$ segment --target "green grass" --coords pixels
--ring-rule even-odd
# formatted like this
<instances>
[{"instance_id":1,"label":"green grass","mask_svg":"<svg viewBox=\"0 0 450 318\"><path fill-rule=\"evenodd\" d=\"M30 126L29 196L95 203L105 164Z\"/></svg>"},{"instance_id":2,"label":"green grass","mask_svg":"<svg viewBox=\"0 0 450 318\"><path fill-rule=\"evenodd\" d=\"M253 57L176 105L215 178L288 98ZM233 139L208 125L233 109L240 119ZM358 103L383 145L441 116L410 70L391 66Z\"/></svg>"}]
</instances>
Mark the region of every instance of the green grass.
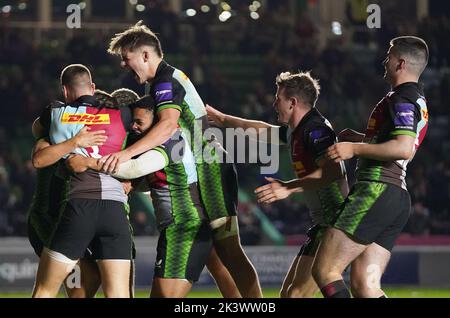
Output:
<instances>
[{"instance_id":1,"label":"green grass","mask_svg":"<svg viewBox=\"0 0 450 318\"><path fill-rule=\"evenodd\" d=\"M401 287L393 288L385 288L385 291L390 298L450 298L450 289L438 289L414 287ZM221 296L217 289L210 289L194 288L194 290L190 293L189 298L221 298ZM30 293L0 293L0 298L26 298L30 297ZM278 289L272 288L266 288L263 295L267 298L278 298ZM136 291L136 298L147 298L149 294L149 291ZM62 294L58 297L65 297ZM102 295L97 296L102 298Z\"/></svg>"}]
</instances>

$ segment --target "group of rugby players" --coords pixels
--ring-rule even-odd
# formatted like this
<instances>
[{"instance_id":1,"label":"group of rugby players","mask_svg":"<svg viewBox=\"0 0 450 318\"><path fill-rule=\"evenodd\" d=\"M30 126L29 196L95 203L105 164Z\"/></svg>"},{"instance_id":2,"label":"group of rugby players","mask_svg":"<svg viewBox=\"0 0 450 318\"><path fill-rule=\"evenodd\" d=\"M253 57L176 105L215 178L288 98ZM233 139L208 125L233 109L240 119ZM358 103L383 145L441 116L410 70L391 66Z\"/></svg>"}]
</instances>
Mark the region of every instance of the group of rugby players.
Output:
<instances>
[{"instance_id":1,"label":"group of rugby players","mask_svg":"<svg viewBox=\"0 0 450 318\"><path fill-rule=\"evenodd\" d=\"M130 90L120 89L110 94L95 89L90 72L85 66L77 64L67 66L60 75L65 102L54 102L45 109L33 125L33 133L37 139L33 154L33 164L38 170L38 185L30 212L29 223L30 242L40 258L33 297L55 297L70 272L79 270L81 284L75 287L65 284L68 297L94 297L101 285L105 297L133 297L134 265L135 252L128 215L127 194L131 191L150 191L159 232L151 297L185 297L206 265L224 297L260 298L262 293L257 274L240 243L237 216L237 177L233 165L217 160L204 160L204 156L217 159L227 153L215 139L206 139L204 133L211 122L220 127L241 128L254 132L253 137L262 142L288 145L297 179L288 182L266 177L268 184L255 190L259 204L268 204L284 199L294 193L303 193L314 226L308 231L308 239L291 265L280 292L281 297L313 297L319 289L325 297L386 297L380 286L381 277L388 263L395 241L409 217L410 199L405 185L406 165L413 157L426 133L428 118L426 102L418 82L428 62L428 47L422 39L410 36L393 39L384 62L386 79L393 90L377 104L373 111L364 134L347 129L336 135L330 123L315 106L320 92L319 82L308 73L282 73L276 78L277 90L274 105L281 126L231 116L205 105L186 75L165 62L158 37L140 22L112 38L108 52L121 57L123 67L131 71L139 84L149 84L149 92L141 98ZM355 157L359 158L355 183L349 192L344 161ZM351 294L341 274L350 265ZM279 140L270 140L271 130L278 130Z\"/></svg>"}]
</instances>

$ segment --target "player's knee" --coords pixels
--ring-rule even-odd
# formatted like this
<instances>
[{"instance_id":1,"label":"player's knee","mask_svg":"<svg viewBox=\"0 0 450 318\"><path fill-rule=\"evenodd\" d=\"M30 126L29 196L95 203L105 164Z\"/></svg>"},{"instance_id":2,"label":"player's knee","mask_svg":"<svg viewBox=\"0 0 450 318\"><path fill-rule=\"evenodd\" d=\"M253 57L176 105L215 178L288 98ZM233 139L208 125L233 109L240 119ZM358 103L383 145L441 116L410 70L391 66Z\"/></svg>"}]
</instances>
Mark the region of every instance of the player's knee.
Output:
<instances>
[{"instance_id":1,"label":"player's knee","mask_svg":"<svg viewBox=\"0 0 450 318\"><path fill-rule=\"evenodd\" d=\"M358 298L366 298L371 297L374 291L373 288L370 287L365 279L357 278L352 278L351 281L351 290L353 297Z\"/></svg>"},{"instance_id":2,"label":"player's knee","mask_svg":"<svg viewBox=\"0 0 450 318\"><path fill-rule=\"evenodd\" d=\"M56 293L52 290L50 288L46 288L43 286L36 285L33 291L32 298L52 298L56 297L57 291Z\"/></svg>"},{"instance_id":3,"label":"player's knee","mask_svg":"<svg viewBox=\"0 0 450 318\"><path fill-rule=\"evenodd\" d=\"M312 275L315 281L318 283L326 278L326 271L324 271L323 267L318 265L317 262L313 264L312 271Z\"/></svg>"},{"instance_id":4,"label":"player's knee","mask_svg":"<svg viewBox=\"0 0 450 318\"><path fill-rule=\"evenodd\" d=\"M125 288L109 288L104 290L105 296L107 298L130 298L129 288L127 287Z\"/></svg>"}]
</instances>

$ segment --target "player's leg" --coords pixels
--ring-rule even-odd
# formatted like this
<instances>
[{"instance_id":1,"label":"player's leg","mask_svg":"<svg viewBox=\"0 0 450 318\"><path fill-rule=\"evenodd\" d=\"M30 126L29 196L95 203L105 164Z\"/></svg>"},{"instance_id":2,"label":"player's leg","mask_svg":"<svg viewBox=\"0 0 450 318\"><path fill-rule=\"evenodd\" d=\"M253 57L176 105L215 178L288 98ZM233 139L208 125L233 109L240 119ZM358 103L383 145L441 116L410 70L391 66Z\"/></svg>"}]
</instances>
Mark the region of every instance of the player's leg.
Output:
<instances>
[{"instance_id":1,"label":"player's leg","mask_svg":"<svg viewBox=\"0 0 450 318\"><path fill-rule=\"evenodd\" d=\"M389 220L391 215L397 216L383 232L376 238L375 242L370 245L367 250L352 263L351 274L351 283L352 291L355 297L387 297L381 288L381 278L388 264L395 242L402 231L408 220L410 212L410 197L408 192L398 187L390 186L388 193L389 195L385 196L384 201L387 204L385 209L379 209L381 214L384 210L385 215L379 215L380 218Z\"/></svg>"},{"instance_id":2,"label":"player's leg","mask_svg":"<svg viewBox=\"0 0 450 318\"><path fill-rule=\"evenodd\" d=\"M132 258L130 266L129 287L129 292L130 298L135 298L135 257Z\"/></svg>"},{"instance_id":3,"label":"player's leg","mask_svg":"<svg viewBox=\"0 0 450 318\"><path fill-rule=\"evenodd\" d=\"M312 269L317 251L325 231L327 227L320 225L315 225L307 232L308 239L304 244L295 260L296 267L289 270L288 277L292 274L289 283L286 287L286 297L291 298L312 298L318 290L318 287L312 275Z\"/></svg>"},{"instance_id":4,"label":"player's leg","mask_svg":"<svg viewBox=\"0 0 450 318\"><path fill-rule=\"evenodd\" d=\"M301 256L300 252L294 259L289 268L288 272L283 281L282 286L280 292L280 298L289 298L288 294L288 290L292 283L294 279L297 268Z\"/></svg>"},{"instance_id":5,"label":"player's leg","mask_svg":"<svg viewBox=\"0 0 450 318\"><path fill-rule=\"evenodd\" d=\"M351 266L351 290L354 297L359 298L379 298L385 296L385 295L381 288L381 278L389 261L391 254L388 250L373 242L361 255L354 260Z\"/></svg>"},{"instance_id":6,"label":"player's leg","mask_svg":"<svg viewBox=\"0 0 450 318\"><path fill-rule=\"evenodd\" d=\"M197 281L209 257L212 245L211 231L207 221L203 221L199 220L190 220L180 224L172 224L162 230L158 241L157 252L157 258L155 266L154 278L150 297L155 298L182 298L186 297L192 286L193 282Z\"/></svg>"},{"instance_id":7,"label":"player's leg","mask_svg":"<svg viewBox=\"0 0 450 318\"><path fill-rule=\"evenodd\" d=\"M105 297L110 298L130 298L129 283L131 260L121 259L104 259L102 260L98 260L98 264L101 275L102 287Z\"/></svg>"},{"instance_id":8,"label":"player's leg","mask_svg":"<svg viewBox=\"0 0 450 318\"><path fill-rule=\"evenodd\" d=\"M36 276L35 284L32 295L33 298L52 298L56 297L64 280L67 276L77 264L77 260L72 260L60 253L44 248L41 254L38 270Z\"/></svg>"},{"instance_id":9,"label":"player's leg","mask_svg":"<svg viewBox=\"0 0 450 318\"><path fill-rule=\"evenodd\" d=\"M311 256L304 255L300 257L293 281L292 282L288 289L288 298L313 298L319 289L312 275L312 269L314 262L314 258L315 257Z\"/></svg>"},{"instance_id":10,"label":"player's leg","mask_svg":"<svg viewBox=\"0 0 450 318\"><path fill-rule=\"evenodd\" d=\"M312 273L314 278L322 293L325 297L336 298L341 298L350 297L350 293L347 288L343 280L342 274L347 266L368 247L366 245L357 243L348 237L347 234L335 228L329 228L326 231L320 246L313 266Z\"/></svg>"},{"instance_id":11,"label":"player's leg","mask_svg":"<svg viewBox=\"0 0 450 318\"><path fill-rule=\"evenodd\" d=\"M192 283L185 279L178 279L158 278L154 278L151 291L150 298L185 298L188 294L192 287Z\"/></svg>"},{"instance_id":12,"label":"player's leg","mask_svg":"<svg viewBox=\"0 0 450 318\"><path fill-rule=\"evenodd\" d=\"M98 214L98 219L103 221L96 224L96 234L91 243L93 258L96 259L101 275L101 281L103 292L107 298L131 298L130 289L131 261L133 256L133 246L132 235L124 203L118 201L108 200L96 200L95 205L95 210Z\"/></svg>"},{"instance_id":13,"label":"player's leg","mask_svg":"<svg viewBox=\"0 0 450 318\"><path fill-rule=\"evenodd\" d=\"M79 259L83 257L86 250L95 232L95 226L92 221L92 210L87 201L78 199L72 199L67 202L48 248L45 248L41 255L38 272L36 278L35 290L32 294L36 297L52 297L56 296L65 278L69 275L76 265Z\"/></svg>"},{"instance_id":14,"label":"player's leg","mask_svg":"<svg viewBox=\"0 0 450 318\"><path fill-rule=\"evenodd\" d=\"M220 259L232 277L237 286L242 297L247 298L258 298L262 297L262 292L259 284L259 280L255 269L245 253L240 243L237 219L238 189L237 174L233 164L223 163L203 163L197 164L198 182L202 200L208 217L211 221L211 227L213 231L214 246Z\"/></svg>"},{"instance_id":15,"label":"player's leg","mask_svg":"<svg viewBox=\"0 0 450 318\"><path fill-rule=\"evenodd\" d=\"M389 229L400 219L404 209L398 204L403 202L402 196L408 196L407 192L398 187L382 183L359 181L354 185L341 210L334 224L334 228L328 230L319 250L313 270L313 274L325 297L342 296L349 296L349 292L342 279L341 274L345 268L371 244L384 237L384 233L389 233Z\"/></svg>"},{"instance_id":16,"label":"player's leg","mask_svg":"<svg viewBox=\"0 0 450 318\"><path fill-rule=\"evenodd\" d=\"M66 278L64 282L66 292L69 298L94 298L98 290L101 285L101 278L100 271L97 264L95 260L90 258L83 258L78 262L80 277L80 284L74 286L74 284L70 282L71 274Z\"/></svg>"},{"instance_id":17,"label":"player's leg","mask_svg":"<svg viewBox=\"0 0 450 318\"><path fill-rule=\"evenodd\" d=\"M221 261L215 250L215 248L213 247L210 254L207 265L208 270L215 281L221 293L223 298L241 298L239 291L233 279L228 271Z\"/></svg>"},{"instance_id":18,"label":"player's leg","mask_svg":"<svg viewBox=\"0 0 450 318\"><path fill-rule=\"evenodd\" d=\"M220 259L229 272L237 286L242 297L247 298L262 298L262 292L257 274L254 267L244 251L240 241L237 216L231 216L222 219L216 220L212 222L214 246Z\"/></svg>"}]
</instances>

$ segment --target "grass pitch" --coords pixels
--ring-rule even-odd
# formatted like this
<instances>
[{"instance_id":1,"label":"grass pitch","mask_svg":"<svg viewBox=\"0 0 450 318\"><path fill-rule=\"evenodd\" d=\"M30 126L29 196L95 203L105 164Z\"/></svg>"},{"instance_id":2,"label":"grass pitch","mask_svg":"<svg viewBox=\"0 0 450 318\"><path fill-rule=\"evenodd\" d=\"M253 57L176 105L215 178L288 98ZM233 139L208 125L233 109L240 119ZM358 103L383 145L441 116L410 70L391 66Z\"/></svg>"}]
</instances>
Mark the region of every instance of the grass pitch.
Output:
<instances>
[{"instance_id":1,"label":"grass pitch","mask_svg":"<svg viewBox=\"0 0 450 318\"><path fill-rule=\"evenodd\" d=\"M450 298L450 288L446 289L439 289L416 287L389 287L384 289L389 298ZM213 288L194 288L188 296L190 298L222 298L218 290ZM15 293L0 293L0 298L30 298L30 292ZM274 288L265 288L263 291L265 298L278 298L278 289ZM139 290L136 293L136 298L147 298L149 295L149 291ZM100 293L97 297L101 298L103 297ZM58 297L65 297L63 293ZM317 295L318 298L322 296Z\"/></svg>"}]
</instances>

